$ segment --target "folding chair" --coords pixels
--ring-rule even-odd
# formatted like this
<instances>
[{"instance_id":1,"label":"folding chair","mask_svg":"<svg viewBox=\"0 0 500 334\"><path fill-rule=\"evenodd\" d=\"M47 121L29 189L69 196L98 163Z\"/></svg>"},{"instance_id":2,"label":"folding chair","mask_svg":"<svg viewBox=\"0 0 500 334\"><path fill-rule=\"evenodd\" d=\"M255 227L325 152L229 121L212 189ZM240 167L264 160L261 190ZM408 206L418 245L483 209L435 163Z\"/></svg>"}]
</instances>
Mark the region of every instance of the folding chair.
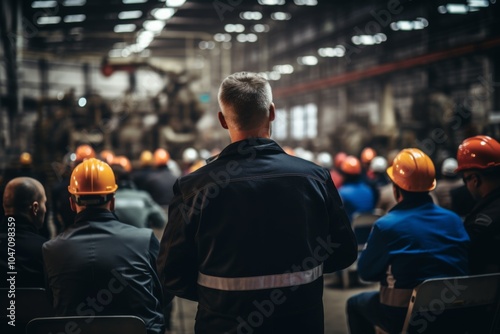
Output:
<instances>
[{"instance_id":1,"label":"folding chair","mask_svg":"<svg viewBox=\"0 0 500 334\"><path fill-rule=\"evenodd\" d=\"M90 317L78 316L56 317L35 318L29 322L26 328L26 334L74 333L85 334L146 334L147 332L144 321L138 317L130 315L118 315L114 316L98 316Z\"/></svg>"},{"instance_id":2,"label":"folding chair","mask_svg":"<svg viewBox=\"0 0 500 334\"><path fill-rule=\"evenodd\" d=\"M421 333L439 333L470 334L479 333L483 334L494 333L495 319L498 315L498 311L500 291L500 273L482 275L444 278L426 280L414 289L410 302L408 311L402 332L406 334Z\"/></svg>"},{"instance_id":3,"label":"folding chair","mask_svg":"<svg viewBox=\"0 0 500 334\"><path fill-rule=\"evenodd\" d=\"M37 317L44 317L53 316L54 312L46 293L45 289L41 288L28 288L16 287L13 298L9 298L9 289L5 288L0 288L0 292L1 296L0 301L0 308L9 315L10 313L9 309L11 300L14 300L15 323L15 327L8 324L11 319L4 316L4 320L0 326L0 332L7 334L25 334L25 328L29 321Z\"/></svg>"}]
</instances>

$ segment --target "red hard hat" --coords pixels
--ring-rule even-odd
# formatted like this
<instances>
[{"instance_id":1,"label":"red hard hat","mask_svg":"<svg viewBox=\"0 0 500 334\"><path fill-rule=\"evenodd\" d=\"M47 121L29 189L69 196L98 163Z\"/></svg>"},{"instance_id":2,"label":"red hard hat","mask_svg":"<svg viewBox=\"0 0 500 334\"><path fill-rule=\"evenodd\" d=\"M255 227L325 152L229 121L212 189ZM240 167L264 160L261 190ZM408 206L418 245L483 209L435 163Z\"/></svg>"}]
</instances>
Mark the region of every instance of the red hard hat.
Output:
<instances>
[{"instance_id":1,"label":"red hard hat","mask_svg":"<svg viewBox=\"0 0 500 334\"><path fill-rule=\"evenodd\" d=\"M494 139L488 136L478 135L480 136L471 137L464 140L459 147L457 153L457 157L458 167L455 171L455 173L470 169L484 169L497 166L500 166L500 144Z\"/></svg>"}]
</instances>

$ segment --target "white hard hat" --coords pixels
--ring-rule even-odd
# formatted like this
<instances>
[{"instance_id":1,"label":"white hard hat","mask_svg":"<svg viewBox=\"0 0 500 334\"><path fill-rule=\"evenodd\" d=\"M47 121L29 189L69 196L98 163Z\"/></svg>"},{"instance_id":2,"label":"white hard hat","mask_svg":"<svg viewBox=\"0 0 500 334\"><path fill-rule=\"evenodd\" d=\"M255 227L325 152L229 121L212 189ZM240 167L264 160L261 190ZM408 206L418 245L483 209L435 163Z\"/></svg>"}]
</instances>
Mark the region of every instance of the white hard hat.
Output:
<instances>
[{"instance_id":1,"label":"white hard hat","mask_svg":"<svg viewBox=\"0 0 500 334\"><path fill-rule=\"evenodd\" d=\"M449 158L448 158L443 161L441 170L442 174L448 176L452 176L456 175L454 172L457 167L458 167L458 163L456 159L451 157Z\"/></svg>"},{"instance_id":2,"label":"white hard hat","mask_svg":"<svg viewBox=\"0 0 500 334\"><path fill-rule=\"evenodd\" d=\"M384 157L380 156L377 156L373 158L370 163L370 169L375 172L378 173L383 173L386 171L387 167L388 164L386 159Z\"/></svg>"},{"instance_id":3,"label":"white hard hat","mask_svg":"<svg viewBox=\"0 0 500 334\"><path fill-rule=\"evenodd\" d=\"M184 163L194 163L198 158L198 154L197 150L191 147L184 149L182 156L182 159Z\"/></svg>"},{"instance_id":4,"label":"white hard hat","mask_svg":"<svg viewBox=\"0 0 500 334\"><path fill-rule=\"evenodd\" d=\"M331 168L332 166L333 161L332 156L330 153L326 152L319 152L316 158L317 164L325 168Z\"/></svg>"}]
</instances>

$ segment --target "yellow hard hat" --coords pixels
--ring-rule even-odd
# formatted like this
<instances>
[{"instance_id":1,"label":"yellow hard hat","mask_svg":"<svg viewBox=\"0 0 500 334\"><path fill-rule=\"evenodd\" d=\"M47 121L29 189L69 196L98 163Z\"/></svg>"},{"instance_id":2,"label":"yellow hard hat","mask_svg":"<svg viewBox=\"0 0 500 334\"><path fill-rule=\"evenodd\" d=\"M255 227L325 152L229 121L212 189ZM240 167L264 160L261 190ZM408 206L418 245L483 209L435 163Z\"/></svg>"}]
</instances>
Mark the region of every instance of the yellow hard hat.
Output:
<instances>
[{"instance_id":1,"label":"yellow hard hat","mask_svg":"<svg viewBox=\"0 0 500 334\"><path fill-rule=\"evenodd\" d=\"M152 152L148 150L145 150L141 152L140 159L140 166L150 166L154 165L154 157Z\"/></svg>"},{"instance_id":2,"label":"yellow hard hat","mask_svg":"<svg viewBox=\"0 0 500 334\"><path fill-rule=\"evenodd\" d=\"M84 161L75 167L71 175L70 182L68 189L70 194L79 196L86 195L105 195L114 193L118 187L116 183L114 174L110 166L106 163L100 160L93 158L91 158Z\"/></svg>"},{"instance_id":3,"label":"yellow hard hat","mask_svg":"<svg viewBox=\"0 0 500 334\"><path fill-rule=\"evenodd\" d=\"M387 168L387 173L390 179L398 186L402 189L411 192L424 192L433 190L436 186L435 169L433 162L425 153L418 149L414 148L410 148L401 150L395 158L391 167Z\"/></svg>"},{"instance_id":4,"label":"yellow hard hat","mask_svg":"<svg viewBox=\"0 0 500 334\"><path fill-rule=\"evenodd\" d=\"M24 152L20 155L19 160L20 164L23 165L31 165L32 163L32 158L31 154L27 152Z\"/></svg>"}]
</instances>

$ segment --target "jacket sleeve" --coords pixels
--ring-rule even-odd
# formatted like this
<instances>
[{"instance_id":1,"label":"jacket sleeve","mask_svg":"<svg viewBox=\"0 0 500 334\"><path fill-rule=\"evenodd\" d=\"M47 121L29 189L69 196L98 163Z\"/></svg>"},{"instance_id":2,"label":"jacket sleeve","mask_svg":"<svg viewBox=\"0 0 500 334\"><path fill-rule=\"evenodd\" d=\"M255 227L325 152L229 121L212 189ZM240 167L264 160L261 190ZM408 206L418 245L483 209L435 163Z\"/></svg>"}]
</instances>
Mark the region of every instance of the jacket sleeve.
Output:
<instances>
[{"instance_id":1,"label":"jacket sleeve","mask_svg":"<svg viewBox=\"0 0 500 334\"><path fill-rule=\"evenodd\" d=\"M384 239L384 235L380 229L379 225L375 224L370 234L364 250L362 252L358 260L357 268L360 278L366 281L379 281L385 278L385 277L389 262L389 255L387 247L387 243Z\"/></svg>"},{"instance_id":2,"label":"jacket sleeve","mask_svg":"<svg viewBox=\"0 0 500 334\"><path fill-rule=\"evenodd\" d=\"M350 222L338 192L332 181L331 177L328 177L327 186L329 201L328 203L330 215L329 220L329 233L326 242L327 245L331 246L331 254L323 264L325 273L329 273L346 268L352 264L357 259L357 244L355 236L352 230Z\"/></svg>"},{"instance_id":3,"label":"jacket sleeve","mask_svg":"<svg viewBox=\"0 0 500 334\"><path fill-rule=\"evenodd\" d=\"M165 229L161 242L157 265L160 280L165 292L170 293L179 297L195 301L198 301L197 290L197 278L198 274L197 253L194 237L195 231L195 223L190 220L188 212L190 208L184 201L179 188L179 179L174 186L174 197L169 207L169 212L168 223Z\"/></svg>"}]
</instances>

